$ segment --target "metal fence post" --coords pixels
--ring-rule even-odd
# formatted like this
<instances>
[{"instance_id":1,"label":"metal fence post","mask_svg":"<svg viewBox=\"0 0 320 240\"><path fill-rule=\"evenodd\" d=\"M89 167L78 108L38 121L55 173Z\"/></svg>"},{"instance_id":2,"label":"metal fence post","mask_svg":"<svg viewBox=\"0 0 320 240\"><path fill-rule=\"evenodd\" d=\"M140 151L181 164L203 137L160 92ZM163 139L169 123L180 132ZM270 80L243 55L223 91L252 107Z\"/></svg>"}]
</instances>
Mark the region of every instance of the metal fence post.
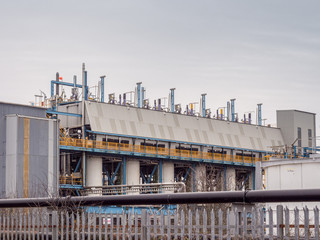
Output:
<instances>
[{"instance_id":1,"label":"metal fence post","mask_svg":"<svg viewBox=\"0 0 320 240\"><path fill-rule=\"evenodd\" d=\"M57 240L58 238L58 233L57 235L58 227L58 215L57 211L52 211L52 216L51 214L52 220L51 218L52 225L51 223L52 227L52 238L53 240Z\"/></svg>"},{"instance_id":2,"label":"metal fence post","mask_svg":"<svg viewBox=\"0 0 320 240\"><path fill-rule=\"evenodd\" d=\"M284 235L284 231L283 224L284 224L283 217L283 206L281 205L277 205L277 238L279 239L283 239Z\"/></svg>"},{"instance_id":3,"label":"metal fence post","mask_svg":"<svg viewBox=\"0 0 320 240\"><path fill-rule=\"evenodd\" d=\"M141 212L141 239L146 239L147 237L147 211L146 209L142 209Z\"/></svg>"}]
</instances>

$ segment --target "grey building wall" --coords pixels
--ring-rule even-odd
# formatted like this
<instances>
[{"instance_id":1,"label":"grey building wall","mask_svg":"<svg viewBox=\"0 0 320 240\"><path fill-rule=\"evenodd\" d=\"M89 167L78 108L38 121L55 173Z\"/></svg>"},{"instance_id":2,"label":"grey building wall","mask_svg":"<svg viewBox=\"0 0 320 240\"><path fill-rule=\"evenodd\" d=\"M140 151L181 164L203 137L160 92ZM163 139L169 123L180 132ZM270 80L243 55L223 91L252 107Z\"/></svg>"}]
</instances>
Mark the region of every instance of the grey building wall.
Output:
<instances>
[{"instance_id":1,"label":"grey building wall","mask_svg":"<svg viewBox=\"0 0 320 240\"><path fill-rule=\"evenodd\" d=\"M43 108L34 107L25 105L16 104L0 102L0 197L4 197L5 195L5 189L6 183L5 174L6 164L5 160L6 152L6 120L5 116L9 114L16 114L27 115L37 117L46 117L46 110Z\"/></svg>"},{"instance_id":2,"label":"grey building wall","mask_svg":"<svg viewBox=\"0 0 320 240\"><path fill-rule=\"evenodd\" d=\"M25 147L24 119L29 119L29 145L28 149L29 153L29 178L28 185L30 188L29 196L35 196L40 192L39 183L49 190L49 184L52 190L57 190L58 183L57 176L58 163L57 159L59 152L57 146L58 128L57 121L46 119L46 109L42 108L23 105L0 102L0 198L8 197L11 195L22 197L24 180L23 178Z\"/></svg>"},{"instance_id":3,"label":"grey building wall","mask_svg":"<svg viewBox=\"0 0 320 240\"><path fill-rule=\"evenodd\" d=\"M313 136L312 142L316 143L315 142L316 131L315 124L316 120L315 119L315 115L316 114L297 110L277 110L277 124L278 128L280 128L283 135L284 141L286 145L290 146L298 137L298 128L301 128L301 147L313 147L308 145L311 143L309 141L308 130L310 129L312 132L312 138ZM296 142L294 146L298 146L298 142Z\"/></svg>"}]
</instances>

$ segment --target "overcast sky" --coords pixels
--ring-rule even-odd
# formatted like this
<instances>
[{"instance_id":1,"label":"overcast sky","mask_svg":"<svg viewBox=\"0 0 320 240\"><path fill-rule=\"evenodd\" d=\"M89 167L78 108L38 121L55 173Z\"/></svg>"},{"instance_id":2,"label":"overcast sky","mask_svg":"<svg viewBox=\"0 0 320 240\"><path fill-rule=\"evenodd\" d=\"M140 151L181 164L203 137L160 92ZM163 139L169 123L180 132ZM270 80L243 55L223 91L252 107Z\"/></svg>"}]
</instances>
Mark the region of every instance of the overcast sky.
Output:
<instances>
[{"instance_id":1,"label":"overcast sky","mask_svg":"<svg viewBox=\"0 0 320 240\"><path fill-rule=\"evenodd\" d=\"M256 103L263 103L263 118L267 118L267 123L276 124L276 109L296 109L313 112L319 115L320 65L320 1L274 0L263 1L249 0L191 1L187 0L109 1L105 0L81 1L39 1L29 0L27 1L2 1L0 11L0 62L1 76L0 101L23 103L27 104L34 99L34 95L39 93L39 89L50 94L50 80L54 80L56 72L60 72L65 81L72 81L72 76L77 75L80 80L82 62L86 63L89 85L96 85L100 75L106 75L106 93L121 93L133 90L136 83L141 81L147 90L147 96L153 102L154 98L167 97L170 88L176 87L176 103L186 104L199 101L201 93L207 93L207 107L214 111L219 107L224 107L229 99L236 98L236 110L242 118L243 113L256 110ZM320 125L317 120L318 135Z\"/></svg>"}]
</instances>

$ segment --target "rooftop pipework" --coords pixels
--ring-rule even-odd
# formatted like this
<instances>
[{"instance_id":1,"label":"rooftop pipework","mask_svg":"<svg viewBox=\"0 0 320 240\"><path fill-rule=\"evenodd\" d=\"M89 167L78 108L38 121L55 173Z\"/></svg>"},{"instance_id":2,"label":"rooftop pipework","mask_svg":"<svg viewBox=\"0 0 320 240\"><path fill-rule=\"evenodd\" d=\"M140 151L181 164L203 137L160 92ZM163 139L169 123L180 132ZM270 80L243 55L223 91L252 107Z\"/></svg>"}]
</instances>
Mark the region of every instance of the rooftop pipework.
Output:
<instances>
[{"instance_id":1,"label":"rooftop pipework","mask_svg":"<svg viewBox=\"0 0 320 240\"><path fill-rule=\"evenodd\" d=\"M145 96L145 89L142 85L142 82L137 82L135 92L131 91L119 95L119 100L117 101L114 93L109 94L109 103L130 106L134 106L141 108L152 109L158 111L166 111L179 114L183 113L183 109L181 108L181 104L175 104L175 88L171 88L169 94L168 103L166 106L166 102L164 98L159 98L154 101L154 106L150 106L150 101ZM51 100L52 106L65 102L77 101L79 94L76 94L78 88L82 88L83 95L82 96L82 100L89 100L89 96L91 96L87 83L88 79L84 63L82 77L83 81L82 85L77 84L75 76L73 83L62 82L58 72L57 72L55 81L51 81ZM206 109L206 93L202 93L200 100L200 107L195 105L199 103L191 103L187 105L184 112L186 115L211 118L211 114L210 109ZM217 111L217 115L212 117L221 120L225 120L234 122L238 121L238 113L235 112L235 98L227 102L227 106L218 108L223 112ZM91 101L99 101L104 102L105 100L104 82L106 76L100 76L100 80L98 84L98 96L96 97L90 98ZM56 94L59 93L59 85L69 86L72 87L72 94L69 99L61 98L60 96L54 95L54 86L56 86ZM258 104L257 115L257 124L262 126L261 107L262 104ZM246 116L243 122L246 123L251 124L251 116ZM132 93L135 93L133 99ZM162 102L161 99L164 99Z\"/></svg>"}]
</instances>

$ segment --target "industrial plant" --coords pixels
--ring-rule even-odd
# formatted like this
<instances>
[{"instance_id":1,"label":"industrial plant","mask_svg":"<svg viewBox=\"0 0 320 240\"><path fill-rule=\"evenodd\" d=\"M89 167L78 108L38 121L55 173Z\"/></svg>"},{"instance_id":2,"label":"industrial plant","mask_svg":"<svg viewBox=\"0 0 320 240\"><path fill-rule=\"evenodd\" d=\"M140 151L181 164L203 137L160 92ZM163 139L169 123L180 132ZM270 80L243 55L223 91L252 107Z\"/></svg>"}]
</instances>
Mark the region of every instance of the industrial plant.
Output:
<instances>
[{"instance_id":1,"label":"industrial plant","mask_svg":"<svg viewBox=\"0 0 320 240\"><path fill-rule=\"evenodd\" d=\"M211 191L229 191L254 189L281 189L279 170L277 175L272 169L272 159L276 159L278 166L290 161L291 171L296 171L294 163L303 164L304 160L311 165L304 171L311 171L320 164L317 157L315 114L298 110L277 110L277 127L263 124L262 115L263 104L258 102L256 114L251 112L241 116L236 110L236 99L230 99L224 107L213 110L206 108L206 93L201 94L199 103L193 103L183 106L175 101L175 88L168 89L168 99L161 98L153 100L146 98L146 90L141 82L136 83L135 90L117 95L113 93L105 94L105 76L101 76L97 87L91 92L87 83L87 72L83 63L81 81L75 76L71 82L63 81L57 72L55 80L51 80L51 92L49 97L43 92L35 98L32 106L0 102L0 198L24 198L48 196L85 196L124 195ZM117 211L117 206L108 206L103 211ZM300 187L308 188L308 182Z\"/></svg>"}]
</instances>

